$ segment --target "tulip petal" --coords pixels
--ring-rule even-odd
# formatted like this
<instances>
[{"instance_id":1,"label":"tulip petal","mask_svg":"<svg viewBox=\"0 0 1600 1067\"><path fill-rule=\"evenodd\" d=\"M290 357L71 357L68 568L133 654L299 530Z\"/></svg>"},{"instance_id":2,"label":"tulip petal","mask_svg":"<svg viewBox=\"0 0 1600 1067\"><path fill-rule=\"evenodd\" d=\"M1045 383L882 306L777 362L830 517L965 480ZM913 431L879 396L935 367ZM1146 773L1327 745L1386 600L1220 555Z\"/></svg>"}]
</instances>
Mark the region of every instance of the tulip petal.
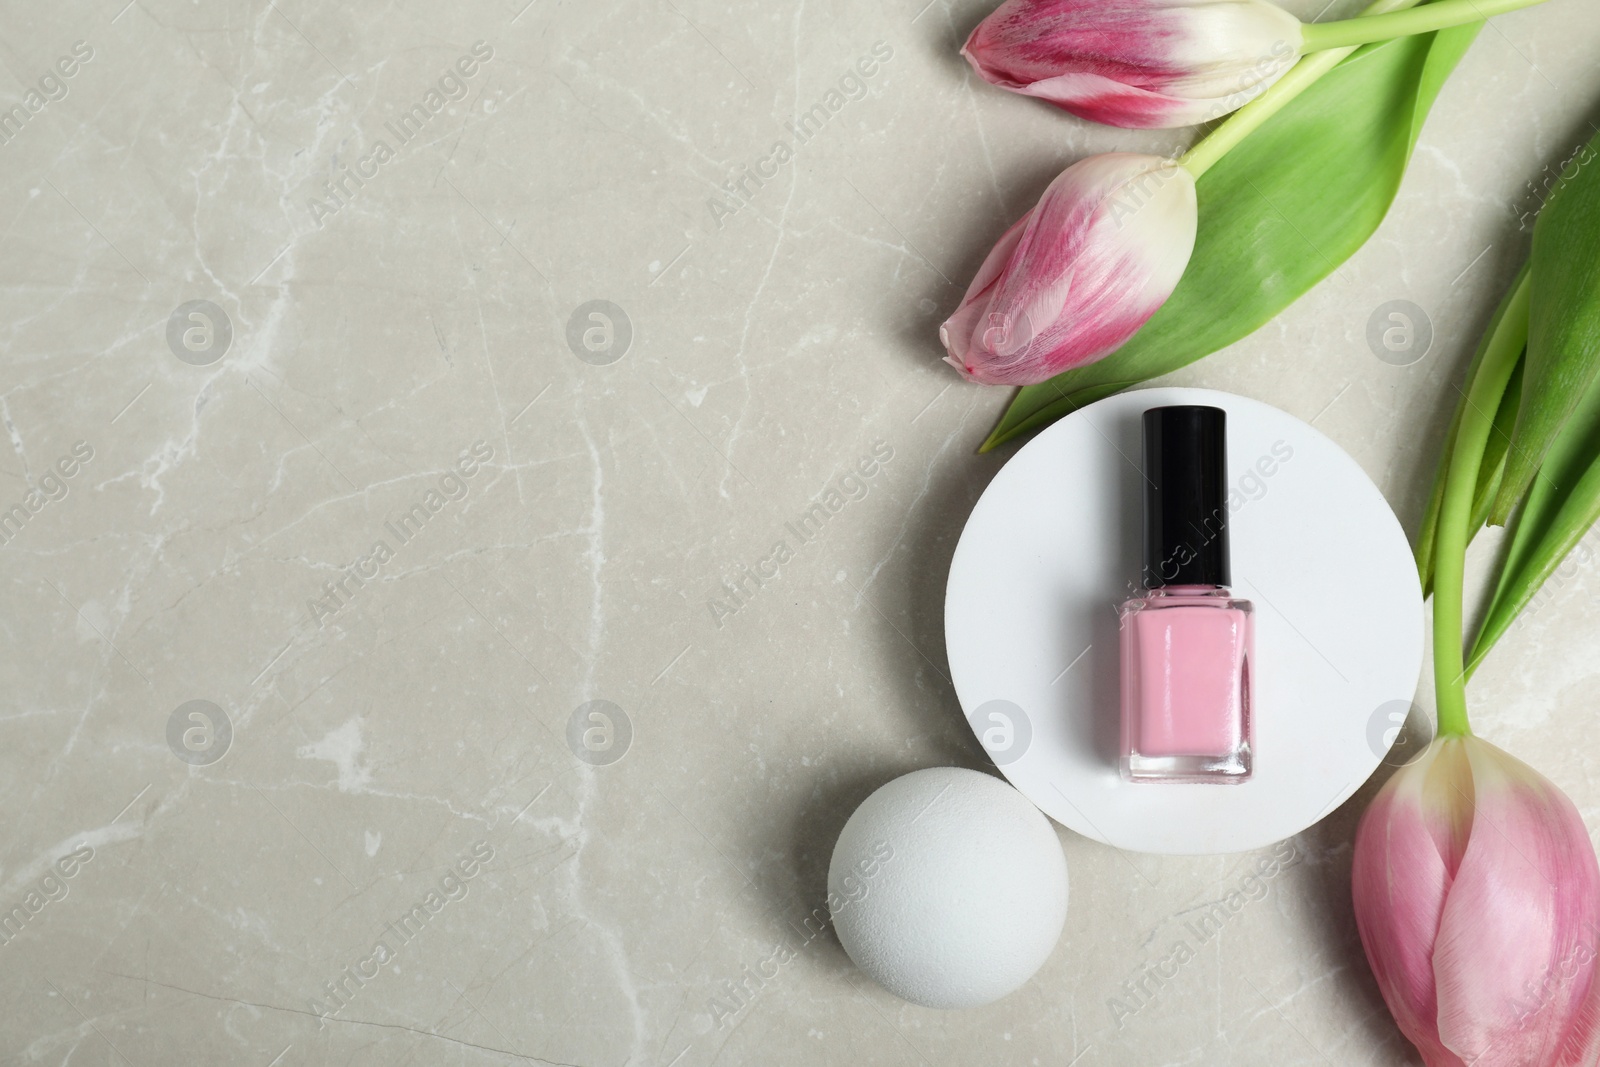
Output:
<instances>
[{"instance_id":1,"label":"tulip petal","mask_svg":"<svg viewBox=\"0 0 1600 1067\"><path fill-rule=\"evenodd\" d=\"M1570 800L1537 772L1486 742L1470 737L1460 742L1470 758L1474 798L1471 836L1446 905L1434 951L1441 1041L1476 1067L1508 1067L1577 1062L1559 1055L1564 1044L1585 1049L1594 1040L1595 928L1600 890L1600 870L1585 827Z\"/></svg>"},{"instance_id":2,"label":"tulip petal","mask_svg":"<svg viewBox=\"0 0 1600 1067\"><path fill-rule=\"evenodd\" d=\"M1240 107L1278 79L1297 59L1304 39L1298 19L1266 0L1007 0L972 32L961 51L980 77L1001 88L1041 98L1089 120L1132 128L1168 128L1210 121Z\"/></svg>"},{"instance_id":3,"label":"tulip petal","mask_svg":"<svg viewBox=\"0 0 1600 1067\"><path fill-rule=\"evenodd\" d=\"M1272 82L1262 82L1224 97L1186 97L1143 88L1093 73L1074 72L1043 79L1024 85L1000 85L1021 94L1045 100L1083 119L1101 124L1140 129L1173 128L1201 124L1230 113L1264 91Z\"/></svg>"},{"instance_id":4,"label":"tulip petal","mask_svg":"<svg viewBox=\"0 0 1600 1067\"><path fill-rule=\"evenodd\" d=\"M962 303L939 330L951 362L970 379L988 384L1027 384L1104 356L1127 340L1159 308L1176 285L1192 252L1197 224L1194 182L1188 172L1161 157L1116 153L1082 159L1054 180L1032 212L1009 230L986 259Z\"/></svg>"},{"instance_id":5,"label":"tulip petal","mask_svg":"<svg viewBox=\"0 0 1600 1067\"><path fill-rule=\"evenodd\" d=\"M1033 213L1031 209L1021 219L1005 232L985 259L956 312L939 328L940 340L947 350L946 361L971 380L971 373L963 358L967 350L967 340L973 336L977 325L988 313L989 293L1006 267Z\"/></svg>"},{"instance_id":6,"label":"tulip petal","mask_svg":"<svg viewBox=\"0 0 1600 1067\"><path fill-rule=\"evenodd\" d=\"M1419 1048L1428 1067L1592 1067L1600 1051L1600 868L1586 829L1571 801L1547 779L1493 745L1470 736L1439 738L1418 761L1396 772L1368 808L1356 833L1352 883L1358 931L1380 989L1401 1030Z\"/></svg>"},{"instance_id":7,"label":"tulip petal","mask_svg":"<svg viewBox=\"0 0 1600 1067\"><path fill-rule=\"evenodd\" d=\"M1358 932L1384 999L1403 1034L1418 1047L1429 1067L1462 1067L1462 1062L1438 1040L1433 948L1452 878L1439 849L1434 827L1420 816L1428 774L1438 762L1444 745L1437 741L1417 761L1390 778L1364 814L1357 833L1352 870L1353 893Z\"/></svg>"}]
</instances>

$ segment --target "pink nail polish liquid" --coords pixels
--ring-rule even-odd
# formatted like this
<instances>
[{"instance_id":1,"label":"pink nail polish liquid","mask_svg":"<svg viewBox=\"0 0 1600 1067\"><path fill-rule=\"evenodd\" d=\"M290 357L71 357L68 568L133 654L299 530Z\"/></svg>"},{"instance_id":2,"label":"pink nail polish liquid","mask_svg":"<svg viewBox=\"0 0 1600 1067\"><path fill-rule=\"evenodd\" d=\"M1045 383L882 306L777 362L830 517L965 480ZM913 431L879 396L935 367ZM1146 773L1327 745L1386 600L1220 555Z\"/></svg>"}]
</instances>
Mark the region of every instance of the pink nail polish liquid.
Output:
<instances>
[{"instance_id":1,"label":"pink nail polish liquid","mask_svg":"<svg viewBox=\"0 0 1600 1067\"><path fill-rule=\"evenodd\" d=\"M1120 610L1121 682L1121 774L1131 782L1237 783L1251 777L1254 745L1252 707L1253 607L1230 594L1225 412L1215 407L1175 406L1148 410L1143 415L1145 493L1145 596L1127 601Z\"/></svg>"}]
</instances>

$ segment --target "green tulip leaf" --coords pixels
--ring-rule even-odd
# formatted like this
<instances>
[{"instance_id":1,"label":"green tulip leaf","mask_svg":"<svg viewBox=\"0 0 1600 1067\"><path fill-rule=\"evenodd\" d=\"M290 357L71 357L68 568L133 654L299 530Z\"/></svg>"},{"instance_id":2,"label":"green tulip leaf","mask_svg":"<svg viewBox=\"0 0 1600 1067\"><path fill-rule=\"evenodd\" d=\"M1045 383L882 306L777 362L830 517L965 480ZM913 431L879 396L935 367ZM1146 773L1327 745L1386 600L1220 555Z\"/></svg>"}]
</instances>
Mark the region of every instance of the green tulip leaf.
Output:
<instances>
[{"instance_id":1,"label":"green tulip leaf","mask_svg":"<svg viewBox=\"0 0 1600 1067\"><path fill-rule=\"evenodd\" d=\"M1587 469L1568 493L1545 489L1544 481L1537 478L1529 496L1528 507L1555 513L1547 517L1526 511L1518 517L1518 534L1525 523L1531 531L1537 525L1546 530L1542 538L1533 534L1521 538L1516 533L1489 609L1466 662L1469 676L1535 597L1600 515L1600 463Z\"/></svg>"},{"instance_id":2,"label":"green tulip leaf","mask_svg":"<svg viewBox=\"0 0 1600 1067\"><path fill-rule=\"evenodd\" d=\"M1600 147L1600 134L1570 163L1538 221L1528 268L1531 288L1528 341L1521 405L1494 506L1501 516L1521 504L1500 561L1498 578L1467 661L1469 673L1478 666L1600 517L1600 309L1600 182L1592 165ZM1517 489L1515 479L1530 478L1523 492Z\"/></svg>"},{"instance_id":3,"label":"green tulip leaf","mask_svg":"<svg viewBox=\"0 0 1600 1067\"><path fill-rule=\"evenodd\" d=\"M1415 553L1425 596L1431 592L1437 527L1449 466L1453 456L1467 398L1487 358L1513 346L1522 353L1499 404L1479 467L1479 477L1467 537L1468 543L1485 522L1492 498L1503 476L1504 460L1519 405L1527 339L1530 266L1525 263L1491 320L1469 366L1444 445L1430 500L1427 506Z\"/></svg>"},{"instance_id":4,"label":"green tulip leaf","mask_svg":"<svg viewBox=\"0 0 1600 1067\"><path fill-rule=\"evenodd\" d=\"M982 450L1041 427L1095 400L1189 364L1254 332L1337 268L1365 243L1383 220L1397 192L1423 122L1443 84L1484 24L1475 23L1362 48L1338 65L1239 144L1198 179L1199 226L1193 258L1172 297L1124 346L1104 359L1021 389Z\"/></svg>"},{"instance_id":5,"label":"green tulip leaf","mask_svg":"<svg viewBox=\"0 0 1600 1067\"><path fill-rule=\"evenodd\" d=\"M1600 149L1599 134L1581 157L1572 159L1535 225L1531 261L1534 278L1523 398L1502 483L1494 505L1492 520L1503 522L1527 492L1548 453L1600 373L1600 167L1591 165ZM1551 473L1552 480L1570 490L1574 483Z\"/></svg>"},{"instance_id":6,"label":"green tulip leaf","mask_svg":"<svg viewBox=\"0 0 1600 1067\"><path fill-rule=\"evenodd\" d=\"M1487 524L1493 502L1503 478L1506 458L1520 403L1525 347L1510 379L1491 428L1491 432L1481 463L1479 481L1475 492L1471 526L1474 531L1481 529Z\"/></svg>"},{"instance_id":7,"label":"green tulip leaf","mask_svg":"<svg viewBox=\"0 0 1600 1067\"><path fill-rule=\"evenodd\" d=\"M1471 673L1527 607L1600 516L1600 377L1591 382L1547 451L1516 517L1501 559L1499 575L1468 659L1468 669ZM1536 299L1542 276L1535 273L1533 287ZM1525 397L1530 387L1525 382L1523 390Z\"/></svg>"}]
</instances>

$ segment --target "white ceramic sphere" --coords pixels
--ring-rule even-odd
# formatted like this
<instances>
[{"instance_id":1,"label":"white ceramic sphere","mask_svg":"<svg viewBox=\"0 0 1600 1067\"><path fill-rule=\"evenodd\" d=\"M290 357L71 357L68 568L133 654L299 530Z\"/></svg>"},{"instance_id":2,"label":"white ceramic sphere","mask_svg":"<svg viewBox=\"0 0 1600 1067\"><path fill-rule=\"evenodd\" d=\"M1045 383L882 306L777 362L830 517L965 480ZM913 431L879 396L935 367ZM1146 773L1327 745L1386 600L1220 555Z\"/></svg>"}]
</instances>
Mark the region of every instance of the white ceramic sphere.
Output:
<instances>
[{"instance_id":1,"label":"white ceramic sphere","mask_svg":"<svg viewBox=\"0 0 1600 1067\"><path fill-rule=\"evenodd\" d=\"M962 768L930 768L909 773L882 786L864 801L848 821L835 845L829 870L829 903L839 941L860 969L901 998L934 1009L973 1007L993 1002L1025 984L1045 962L1059 938L1067 912L1068 870L1058 838L1047 818L1017 790L996 777Z\"/></svg>"}]
</instances>

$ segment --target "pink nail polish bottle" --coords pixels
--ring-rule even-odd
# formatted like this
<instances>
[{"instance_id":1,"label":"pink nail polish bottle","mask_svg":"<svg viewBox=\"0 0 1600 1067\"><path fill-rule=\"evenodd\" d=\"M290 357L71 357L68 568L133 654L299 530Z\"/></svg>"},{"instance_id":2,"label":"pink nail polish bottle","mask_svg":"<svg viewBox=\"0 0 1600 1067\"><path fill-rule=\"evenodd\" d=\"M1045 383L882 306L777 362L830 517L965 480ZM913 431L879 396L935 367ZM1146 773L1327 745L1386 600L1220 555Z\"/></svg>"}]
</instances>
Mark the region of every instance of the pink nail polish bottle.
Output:
<instances>
[{"instance_id":1,"label":"pink nail polish bottle","mask_svg":"<svg viewBox=\"0 0 1600 1067\"><path fill-rule=\"evenodd\" d=\"M1213 406L1175 406L1150 409L1143 414L1145 497L1144 550L1146 596L1127 601L1120 610L1121 686L1121 774L1131 782L1237 783L1251 777L1254 744L1252 700L1253 606L1230 595L1225 412Z\"/></svg>"}]
</instances>

